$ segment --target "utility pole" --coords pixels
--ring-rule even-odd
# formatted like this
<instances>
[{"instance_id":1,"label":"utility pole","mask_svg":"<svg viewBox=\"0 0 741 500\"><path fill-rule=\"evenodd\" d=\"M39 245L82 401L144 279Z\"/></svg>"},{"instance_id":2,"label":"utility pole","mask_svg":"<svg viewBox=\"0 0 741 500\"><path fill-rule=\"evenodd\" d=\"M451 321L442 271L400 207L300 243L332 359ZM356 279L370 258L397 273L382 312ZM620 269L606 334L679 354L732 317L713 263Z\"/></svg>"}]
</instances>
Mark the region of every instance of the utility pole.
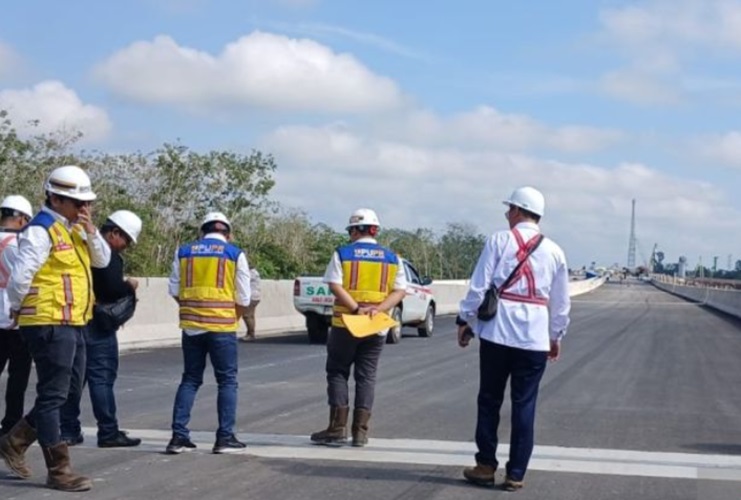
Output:
<instances>
[{"instance_id":1,"label":"utility pole","mask_svg":"<svg viewBox=\"0 0 741 500\"><path fill-rule=\"evenodd\" d=\"M635 210L636 200L632 199L632 204L631 227L630 232L629 245L627 263L628 268L632 270L635 268L636 252L636 246L635 223Z\"/></svg>"}]
</instances>

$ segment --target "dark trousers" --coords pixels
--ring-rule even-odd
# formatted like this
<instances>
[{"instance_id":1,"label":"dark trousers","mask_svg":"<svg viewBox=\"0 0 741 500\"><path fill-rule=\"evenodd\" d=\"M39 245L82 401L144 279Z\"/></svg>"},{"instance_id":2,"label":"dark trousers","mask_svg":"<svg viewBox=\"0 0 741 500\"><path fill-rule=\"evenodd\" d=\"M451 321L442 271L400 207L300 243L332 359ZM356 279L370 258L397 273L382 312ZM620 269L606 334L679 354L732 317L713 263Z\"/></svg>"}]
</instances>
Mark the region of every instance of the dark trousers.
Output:
<instances>
[{"instance_id":1,"label":"dark trousers","mask_svg":"<svg viewBox=\"0 0 741 500\"><path fill-rule=\"evenodd\" d=\"M119 361L118 343L115 331L103 330L97 327L94 320L85 332L86 354L86 364L85 377L83 383L88 385L93 413L97 421L98 431L97 435L98 441L103 441L115 439L119 432L114 391L114 386L117 376ZM61 411L61 434L63 438L73 438L81 434L80 411L81 393L71 394Z\"/></svg>"},{"instance_id":2,"label":"dark trousers","mask_svg":"<svg viewBox=\"0 0 741 500\"><path fill-rule=\"evenodd\" d=\"M30 425L36 429L40 446L51 447L60 443L60 409L69 397L79 397L85 370L85 350L84 327L52 325L20 327L20 330L35 363L37 376L37 396L34 406L26 417Z\"/></svg>"},{"instance_id":3,"label":"dark trousers","mask_svg":"<svg viewBox=\"0 0 741 500\"><path fill-rule=\"evenodd\" d=\"M355 408L372 409L374 399L377 368L381 353L387 337L375 335L363 338L357 338L352 336L347 329L332 327L328 340L326 370L328 401L330 406L349 406L349 395L348 382L351 370L354 364L355 394Z\"/></svg>"},{"instance_id":4,"label":"dark trousers","mask_svg":"<svg viewBox=\"0 0 741 500\"><path fill-rule=\"evenodd\" d=\"M10 330L0 329L0 375L8 365L8 377L5 396L5 414L1 423L2 431L7 432L23 417L25 392L27 388L32 364L32 357L25 344L19 330Z\"/></svg>"},{"instance_id":5,"label":"dark trousers","mask_svg":"<svg viewBox=\"0 0 741 500\"><path fill-rule=\"evenodd\" d=\"M496 451L498 443L497 431L500 420L500 412L508 379L511 377L510 388L512 409L511 420L510 454L506 469L507 473L513 480L523 480L534 446L534 429L536 406L539 384L546 367L548 352L532 351L508 347L481 339L480 344L480 388L478 398L478 415L476 431L476 441L478 449L475 460L479 463L497 467Z\"/></svg>"},{"instance_id":6,"label":"dark trousers","mask_svg":"<svg viewBox=\"0 0 741 500\"><path fill-rule=\"evenodd\" d=\"M225 438L233 435L236 416L238 380L238 355L236 333L205 333L197 335L189 335L182 333L182 348L184 363L184 370L174 403L172 429L174 437L189 438L188 422L198 389L202 385L207 356L210 357L218 387L217 406L219 427L216 434L218 438Z\"/></svg>"}]
</instances>

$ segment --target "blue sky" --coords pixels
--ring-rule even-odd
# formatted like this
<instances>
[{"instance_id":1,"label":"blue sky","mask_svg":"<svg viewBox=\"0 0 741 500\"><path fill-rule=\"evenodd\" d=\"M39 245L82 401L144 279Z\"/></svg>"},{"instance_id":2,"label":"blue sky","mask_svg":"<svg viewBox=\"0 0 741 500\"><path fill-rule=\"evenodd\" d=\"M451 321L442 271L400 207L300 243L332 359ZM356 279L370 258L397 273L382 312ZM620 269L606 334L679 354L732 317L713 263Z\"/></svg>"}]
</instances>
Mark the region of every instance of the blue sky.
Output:
<instances>
[{"instance_id":1,"label":"blue sky","mask_svg":"<svg viewBox=\"0 0 741 500\"><path fill-rule=\"evenodd\" d=\"M516 185L531 184L543 190L549 203L543 229L563 246L575 267L595 260L603 264L626 261L631 198L638 198L638 242L646 256L656 242L671 262L686 254L690 263L741 259L741 119L741 0L558 1L554 2L457 1L357 2L337 0L136 0L120 2L30 0L5 6L0 21L0 103L19 124L36 117L49 130L65 126L85 132L85 147L114 151L150 150L177 138L197 149L263 150L274 154L278 163L276 199L288 206L304 208L312 218L339 228L357 204L374 207L388 226L444 228L445 222L469 222L486 232L504 228L501 201Z\"/></svg>"}]
</instances>

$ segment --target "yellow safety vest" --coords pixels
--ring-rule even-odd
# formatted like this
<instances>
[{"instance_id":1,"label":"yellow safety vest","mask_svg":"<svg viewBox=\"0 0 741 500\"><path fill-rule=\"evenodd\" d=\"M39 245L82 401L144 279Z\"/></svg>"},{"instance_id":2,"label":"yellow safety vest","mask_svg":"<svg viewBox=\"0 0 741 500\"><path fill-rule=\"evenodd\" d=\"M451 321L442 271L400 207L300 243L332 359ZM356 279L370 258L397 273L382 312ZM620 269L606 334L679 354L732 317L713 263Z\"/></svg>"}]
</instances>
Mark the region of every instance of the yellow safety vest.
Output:
<instances>
[{"instance_id":1,"label":"yellow safety vest","mask_svg":"<svg viewBox=\"0 0 741 500\"><path fill-rule=\"evenodd\" d=\"M341 262L343 274L343 287L359 305L365 305L380 304L391 294L399 264L398 256L392 251L375 243L365 242L356 242L336 249ZM335 302L333 310L332 326L345 328L341 317L342 314L351 312L348 308Z\"/></svg>"},{"instance_id":2,"label":"yellow safety vest","mask_svg":"<svg viewBox=\"0 0 741 500\"><path fill-rule=\"evenodd\" d=\"M81 226L77 225L70 231L50 214L46 212L40 212L30 221L29 226L40 226L46 229L51 239L51 250L48 258L33 278L30 288L21 305L19 320L19 326L56 325L85 326L92 318L94 299L90 258L87 242L83 239Z\"/></svg>"},{"instance_id":3,"label":"yellow safety vest","mask_svg":"<svg viewBox=\"0 0 741 500\"><path fill-rule=\"evenodd\" d=\"M236 332L238 324L236 312L236 271L238 258L242 251L233 244L215 238L201 240L182 246L178 252L180 279L178 296L180 307L180 328L204 330L211 332Z\"/></svg>"}]
</instances>

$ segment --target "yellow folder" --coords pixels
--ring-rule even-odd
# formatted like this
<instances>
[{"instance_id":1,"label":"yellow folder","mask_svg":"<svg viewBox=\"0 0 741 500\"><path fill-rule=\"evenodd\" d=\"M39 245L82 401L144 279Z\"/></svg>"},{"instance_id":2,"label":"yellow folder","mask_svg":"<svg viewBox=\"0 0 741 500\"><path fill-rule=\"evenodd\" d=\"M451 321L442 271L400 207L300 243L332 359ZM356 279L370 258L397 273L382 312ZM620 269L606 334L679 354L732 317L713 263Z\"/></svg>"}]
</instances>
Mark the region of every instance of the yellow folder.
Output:
<instances>
[{"instance_id":1,"label":"yellow folder","mask_svg":"<svg viewBox=\"0 0 741 500\"><path fill-rule=\"evenodd\" d=\"M399 324L387 314L382 312L375 314L372 319L369 315L359 315L343 314L342 317L344 323L347 328L354 337L361 338L367 337L373 335Z\"/></svg>"}]
</instances>

